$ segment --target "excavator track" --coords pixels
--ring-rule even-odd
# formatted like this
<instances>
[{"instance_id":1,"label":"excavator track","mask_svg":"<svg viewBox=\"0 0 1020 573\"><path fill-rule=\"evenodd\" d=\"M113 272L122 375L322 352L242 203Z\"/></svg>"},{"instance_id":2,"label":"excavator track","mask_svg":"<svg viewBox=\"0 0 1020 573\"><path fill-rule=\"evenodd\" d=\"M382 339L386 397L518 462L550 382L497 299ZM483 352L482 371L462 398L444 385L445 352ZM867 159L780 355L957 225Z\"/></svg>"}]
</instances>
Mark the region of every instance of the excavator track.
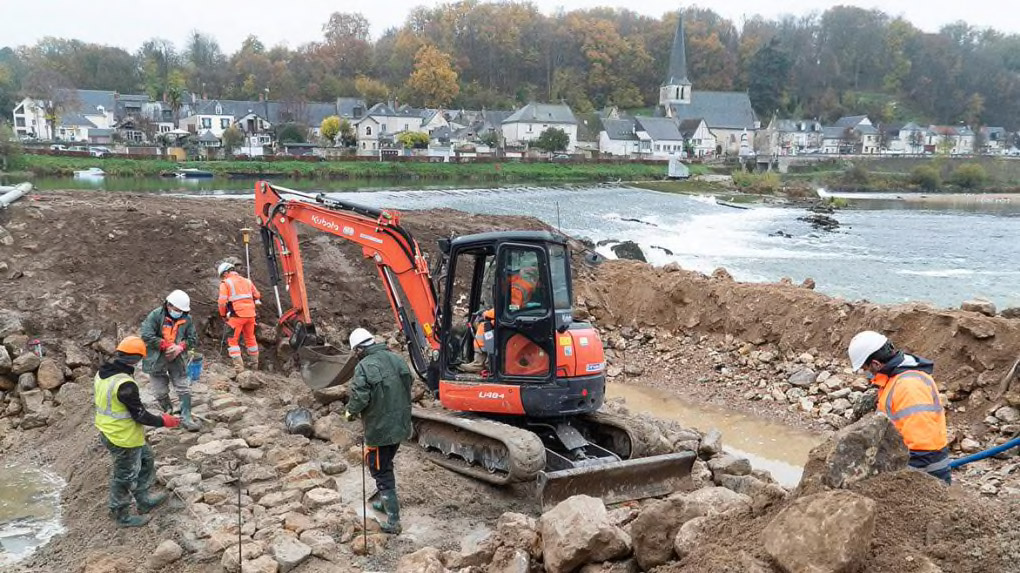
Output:
<instances>
[{"instance_id":1,"label":"excavator track","mask_svg":"<svg viewBox=\"0 0 1020 573\"><path fill-rule=\"evenodd\" d=\"M546 464L545 448L540 438L530 431L495 421L467 414L415 407L412 411L414 438L432 462L450 470L496 485L534 481Z\"/></svg>"}]
</instances>

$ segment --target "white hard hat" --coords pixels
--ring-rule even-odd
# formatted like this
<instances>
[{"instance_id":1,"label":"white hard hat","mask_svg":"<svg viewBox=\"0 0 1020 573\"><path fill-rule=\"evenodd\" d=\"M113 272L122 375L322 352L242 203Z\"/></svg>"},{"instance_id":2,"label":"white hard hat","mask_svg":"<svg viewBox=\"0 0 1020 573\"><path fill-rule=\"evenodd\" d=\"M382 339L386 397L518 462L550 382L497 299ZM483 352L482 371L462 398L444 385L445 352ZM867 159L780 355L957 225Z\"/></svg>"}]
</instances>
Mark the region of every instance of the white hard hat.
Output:
<instances>
[{"instance_id":1,"label":"white hard hat","mask_svg":"<svg viewBox=\"0 0 1020 573\"><path fill-rule=\"evenodd\" d=\"M190 312L190 298L183 290L173 290L166 298L166 302L180 309L185 312Z\"/></svg>"},{"instance_id":2,"label":"white hard hat","mask_svg":"<svg viewBox=\"0 0 1020 573\"><path fill-rule=\"evenodd\" d=\"M860 369L871 355L885 346L889 341L887 337L877 332L871 331L861 331L852 338L848 348L848 352L852 368L856 370Z\"/></svg>"},{"instance_id":3,"label":"white hard hat","mask_svg":"<svg viewBox=\"0 0 1020 573\"><path fill-rule=\"evenodd\" d=\"M222 275L224 273L234 268L233 264L229 262L223 262L219 264L217 269L218 275Z\"/></svg>"},{"instance_id":4,"label":"white hard hat","mask_svg":"<svg viewBox=\"0 0 1020 573\"><path fill-rule=\"evenodd\" d=\"M349 341L349 345L352 350L363 345L374 342L374 336L367 330L363 328L357 328L350 334Z\"/></svg>"}]
</instances>

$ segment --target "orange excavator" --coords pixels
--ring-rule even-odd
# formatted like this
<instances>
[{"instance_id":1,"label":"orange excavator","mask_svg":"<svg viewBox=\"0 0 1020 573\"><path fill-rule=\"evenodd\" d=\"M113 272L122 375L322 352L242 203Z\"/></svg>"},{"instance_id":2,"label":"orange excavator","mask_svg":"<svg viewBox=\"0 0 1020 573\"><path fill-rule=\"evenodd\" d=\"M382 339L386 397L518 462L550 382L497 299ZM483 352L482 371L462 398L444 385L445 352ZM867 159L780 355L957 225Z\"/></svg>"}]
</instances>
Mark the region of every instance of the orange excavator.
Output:
<instances>
[{"instance_id":1,"label":"orange excavator","mask_svg":"<svg viewBox=\"0 0 1020 573\"><path fill-rule=\"evenodd\" d=\"M256 213L280 316L279 326L300 358L303 380L314 389L346 382L356 362L321 339L310 314L298 232L299 223L361 245L364 256L375 264L396 321L404 335L412 367L443 408L413 408L414 439L436 464L493 484L537 481L543 507L580 492L602 498L608 503L669 494L689 475L696 455L690 452L652 455L646 426L632 419L600 412L605 392L605 359L599 333L589 324L573 320L570 257L566 237L544 231L499 231L440 240L439 255L431 267L415 239L401 225L396 211L361 206L321 194L306 194L258 181L255 188ZM484 369L468 368L485 348ZM281 284L291 303L285 311L280 300ZM475 331L484 332L476 346Z\"/></svg>"}]
</instances>

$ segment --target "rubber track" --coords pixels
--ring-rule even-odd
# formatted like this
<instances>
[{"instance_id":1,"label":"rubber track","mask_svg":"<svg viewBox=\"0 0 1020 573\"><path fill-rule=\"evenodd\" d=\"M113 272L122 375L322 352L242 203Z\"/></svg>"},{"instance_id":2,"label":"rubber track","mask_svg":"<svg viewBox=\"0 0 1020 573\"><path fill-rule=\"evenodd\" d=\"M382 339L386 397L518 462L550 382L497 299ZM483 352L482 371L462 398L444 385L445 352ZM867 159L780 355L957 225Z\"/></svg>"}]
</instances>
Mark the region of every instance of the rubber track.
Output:
<instances>
[{"instance_id":1,"label":"rubber track","mask_svg":"<svg viewBox=\"0 0 1020 573\"><path fill-rule=\"evenodd\" d=\"M650 430L655 427L646 422L618 414L603 412L595 412L579 417L585 422L615 428L622 431L629 437L631 449L630 456L620 456L624 459L634 459L656 455L651 452L654 446L647 443L648 437L658 433ZM640 432L635 428L641 428ZM613 452L619 455L621 452Z\"/></svg>"},{"instance_id":2,"label":"rubber track","mask_svg":"<svg viewBox=\"0 0 1020 573\"><path fill-rule=\"evenodd\" d=\"M532 432L506 424L462 413L453 413L437 409L426 409L415 407L412 411L417 442L423 443L423 433L427 433L430 425L437 424L459 429L465 441L469 439L471 433L499 443L505 448L509 470L506 474L491 472L481 466L471 465L462 460L445 456L442 452L426 450L429 459L438 465L462 474L497 485L535 480L539 472L545 468L545 448L540 438Z\"/></svg>"}]
</instances>

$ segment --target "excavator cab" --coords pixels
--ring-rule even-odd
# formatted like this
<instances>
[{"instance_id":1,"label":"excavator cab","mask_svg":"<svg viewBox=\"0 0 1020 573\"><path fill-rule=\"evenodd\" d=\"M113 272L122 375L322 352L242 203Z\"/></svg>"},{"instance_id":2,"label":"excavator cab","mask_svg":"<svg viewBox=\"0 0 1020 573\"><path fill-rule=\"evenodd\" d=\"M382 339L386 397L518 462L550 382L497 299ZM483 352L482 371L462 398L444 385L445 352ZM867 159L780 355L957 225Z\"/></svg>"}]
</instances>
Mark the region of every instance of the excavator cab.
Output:
<instances>
[{"instance_id":1,"label":"excavator cab","mask_svg":"<svg viewBox=\"0 0 1020 573\"><path fill-rule=\"evenodd\" d=\"M446 407L469 411L546 418L594 412L601 406L604 390L604 360L597 332L589 324L573 322L569 253L565 238L545 231L512 231L462 236L442 244L445 265L440 292L440 333L446 340L440 345L439 356L428 381ZM479 353L484 354L485 368L480 372L468 371L463 365L479 361Z\"/></svg>"}]
</instances>

